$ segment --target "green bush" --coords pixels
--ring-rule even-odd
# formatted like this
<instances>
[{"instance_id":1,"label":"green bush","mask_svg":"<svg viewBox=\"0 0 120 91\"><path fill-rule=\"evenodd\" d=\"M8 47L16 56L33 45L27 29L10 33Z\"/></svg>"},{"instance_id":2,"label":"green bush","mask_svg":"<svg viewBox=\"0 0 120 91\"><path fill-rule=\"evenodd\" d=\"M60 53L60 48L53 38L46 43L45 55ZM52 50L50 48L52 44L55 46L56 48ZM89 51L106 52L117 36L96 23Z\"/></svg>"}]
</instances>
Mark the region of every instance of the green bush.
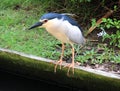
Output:
<instances>
[{"instance_id":1,"label":"green bush","mask_svg":"<svg viewBox=\"0 0 120 91\"><path fill-rule=\"evenodd\" d=\"M109 31L114 31L117 33L107 34L103 37L103 41L106 39L110 39L110 40L109 44L112 45L116 46L116 47L120 48L120 20L114 19L107 18L109 19L103 18L102 22L103 20L103 22L100 27L104 27L103 28L108 30Z\"/></svg>"},{"instance_id":2,"label":"green bush","mask_svg":"<svg viewBox=\"0 0 120 91\"><path fill-rule=\"evenodd\" d=\"M102 24L98 25L97 27L102 29L106 31L106 32L110 32L108 33L103 36L103 42L105 39L109 39L110 40L109 45L113 45L119 48L120 48L120 20L114 19L116 18L110 19L111 18L106 19L108 18L103 18L102 20ZM91 21L93 27L94 26L96 25L96 19L92 19L92 23Z\"/></svg>"}]
</instances>

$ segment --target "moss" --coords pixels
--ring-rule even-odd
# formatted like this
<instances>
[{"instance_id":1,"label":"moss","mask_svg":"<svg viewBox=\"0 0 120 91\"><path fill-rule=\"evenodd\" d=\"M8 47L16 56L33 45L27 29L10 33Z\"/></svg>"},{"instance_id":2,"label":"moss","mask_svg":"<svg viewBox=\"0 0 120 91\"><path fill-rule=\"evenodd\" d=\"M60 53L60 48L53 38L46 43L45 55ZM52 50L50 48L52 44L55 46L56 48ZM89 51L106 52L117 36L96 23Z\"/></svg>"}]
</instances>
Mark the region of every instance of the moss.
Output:
<instances>
[{"instance_id":1,"label":"moss","mask_svg":"<svg viewBox=\"0 0 120 91\"><path fill-rule=\"evenodd\" d=\"M77 88L82 88L87 90L98 91L111 91L115 90L116 91L120 91L120 80L118 79L111 78L99 75L94 74L89 72L77 69L75 69L75 74L68 77L66 74L67 70L67 68L61 70L57 69L57 73L55 75L54 71L53 73L54 65L49 63L49 62L42 61L23 56L19 54L17 54L10 52L4 51L0 51L0 59L3 59L1 60L0 61L0 68L10 71L15 73L25 75L23 76L31 77L36 79L49 80L47 81L57 82L55 83L60 84L70 86Z\"/></svg>"}]
</instances>

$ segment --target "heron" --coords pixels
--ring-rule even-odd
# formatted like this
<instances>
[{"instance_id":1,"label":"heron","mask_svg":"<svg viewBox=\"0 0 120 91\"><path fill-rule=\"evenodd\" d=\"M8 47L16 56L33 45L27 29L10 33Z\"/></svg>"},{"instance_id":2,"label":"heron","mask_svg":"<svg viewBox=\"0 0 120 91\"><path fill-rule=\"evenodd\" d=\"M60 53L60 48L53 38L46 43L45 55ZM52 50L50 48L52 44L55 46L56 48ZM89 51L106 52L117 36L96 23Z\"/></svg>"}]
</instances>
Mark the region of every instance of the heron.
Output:
<instances>
[{"instance_id":1,"label":"heron","mask_svg":"<svg viewBox=\"0 0 120 91\"><path fill-rule=\"evenodd\" d=\"M68 67L67 74L68 76L70 72L70 68L72 68L72 72L74 75L74 64L75 66L74 58L75 54L74 56L75 47L74 49L74 44L83 45L85 43L85 39L83 33L83 31L79 24L74 19L69 16L65 14L56 13L50 12L51 13L46 13L41 16L38 22L32 25L29 29L29 30L37 27L44 28L48 31L47 32L54 36L55 38L61 41L62 45L62 50L60 58L55 64L54 71L56 73L57 66L60 65L60 70L61 68L61 66L63 62L64 51L65 47L65 43L69 43L71 45L72 53L72 59L71 63L69 63L64 67Z\"/></svg>"}]
</instances>

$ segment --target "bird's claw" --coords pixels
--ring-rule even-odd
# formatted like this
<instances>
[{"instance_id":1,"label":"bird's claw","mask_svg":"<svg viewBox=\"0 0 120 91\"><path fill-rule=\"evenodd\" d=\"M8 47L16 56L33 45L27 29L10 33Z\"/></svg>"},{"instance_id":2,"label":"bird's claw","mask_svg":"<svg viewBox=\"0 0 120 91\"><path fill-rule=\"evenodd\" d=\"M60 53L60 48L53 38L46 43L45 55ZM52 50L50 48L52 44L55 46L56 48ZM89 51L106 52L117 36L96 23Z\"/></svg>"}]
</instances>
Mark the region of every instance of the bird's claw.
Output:
<instances>
[{"instance_id":1,"label":"bird's claw","mask_svg":"<svg viewBox=\"0 0 120 91\"><path fill-rule=\"evenodd\" d=\"M66 65L62 68L68 68L67 75L68 76L70 76L70 70L72 67L72 74L74 74L74 63L71 63ZM55 74L56 72L57 66L60 65L60 70L61 68L61 66L63 62L61 59L55 63L54 72Z\"/></svg>"},{"instance_id":2,"label":"bird's claw","mask_svg":"<svg viewBox=\"0 0 120 91\"><path fill-rule=\"evenodd\" d=\"M60 60L56 62L54 69L55 74L56 72L56 70L59 63L60 66L60 70L61 68L61 66L63 61L60 59Z\"/></svg>"},{"instance_id":3,"label":"bird's claw","mask_svg":"<svg viewBox=\"0 0 120 91\"><path fill-rule=\"evenodd\" d=\"M67 64L69 65L65 65L64 68L67 67L68 67L67 76L71 75L69 74L70 70L70 68L72 68L72 72L74 75L74 64Z\"/></svg>"}]
</instances>

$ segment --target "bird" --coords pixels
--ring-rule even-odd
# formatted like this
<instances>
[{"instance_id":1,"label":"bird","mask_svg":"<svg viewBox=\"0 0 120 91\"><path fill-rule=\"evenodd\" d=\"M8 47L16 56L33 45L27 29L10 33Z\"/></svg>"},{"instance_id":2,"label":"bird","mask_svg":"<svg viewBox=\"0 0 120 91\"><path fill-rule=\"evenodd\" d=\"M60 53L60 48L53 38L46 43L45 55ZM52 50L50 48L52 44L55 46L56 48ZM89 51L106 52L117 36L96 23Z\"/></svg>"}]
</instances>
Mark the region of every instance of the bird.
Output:
<instances>
[{"instance_id":1,"label":"bird","mask_svg":"<svg viewBox=\"0 0 120 91\"><path fill-rule=\"evenodd\" d=\"M70 73L70 69L72 69L72 73L74 74L74 64L75 66L74 57L75 56L74 53L75 51L74 44L83 45L85 42L85 38L83 34L83 31L81 27L73 18L68 15L59 13L49 12L50 13L46 13L41 16L38 22L32 25L29 29L30 30L37 27L44 28L48 31L47 32L54 36L54 37L60 41L61 41L62 45L62 49L60 59L55 63L54 70L55 74L56 72L57 66L60 65L60 70L61 68L61 66L63 62L64 52L66 42L67 43L71 45L72 53L72 62L67 64L65 67L68 67L67 74L69 77Z\"/></svg>"}]
</instances>

